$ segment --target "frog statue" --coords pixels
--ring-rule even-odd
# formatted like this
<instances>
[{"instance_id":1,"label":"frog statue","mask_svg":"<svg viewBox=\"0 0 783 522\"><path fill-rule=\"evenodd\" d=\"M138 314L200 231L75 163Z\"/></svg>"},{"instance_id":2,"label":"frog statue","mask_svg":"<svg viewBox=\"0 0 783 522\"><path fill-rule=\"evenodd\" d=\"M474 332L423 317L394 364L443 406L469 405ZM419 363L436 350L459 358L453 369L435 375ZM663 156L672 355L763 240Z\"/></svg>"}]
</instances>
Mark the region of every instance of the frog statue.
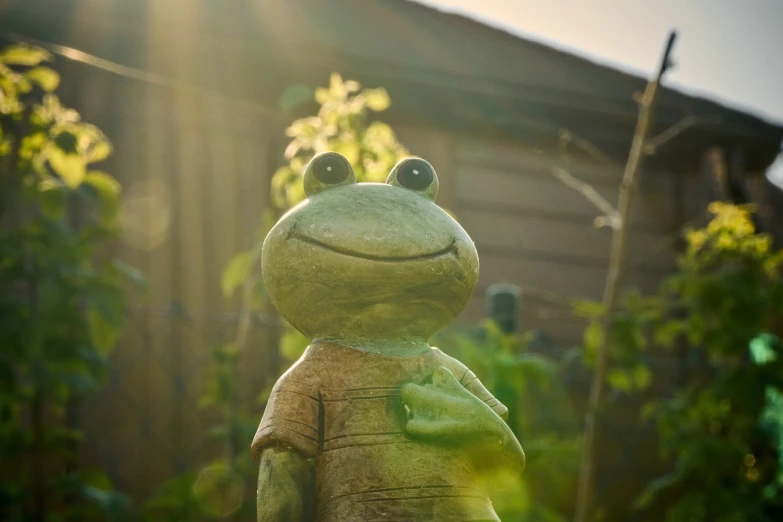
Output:
<instances>
[{"instance_id":1,"label":"frog statue","mask_svg":"<svg viewBox=\"0 0 783 522\"><path fill-rule=\"evenodd\" d=\"M351 164L338 153L326 152L310 160L303 179L307 199L284 215L268 234L262 248L263 280L273 303L285 319L312 341L302 356L275 384L251 447L260 460L257 505L258 522L431 522L498 521L482 479L495 470L521 474L525 463L524 451L505 421L507 410L464 365L427 342L463 310L478 279L478 256L474 244L460 225L434 202L439 182L432 165L420 158L405 158L394 167L385 183L357 183Z\"/></svg>"}]
</instances>

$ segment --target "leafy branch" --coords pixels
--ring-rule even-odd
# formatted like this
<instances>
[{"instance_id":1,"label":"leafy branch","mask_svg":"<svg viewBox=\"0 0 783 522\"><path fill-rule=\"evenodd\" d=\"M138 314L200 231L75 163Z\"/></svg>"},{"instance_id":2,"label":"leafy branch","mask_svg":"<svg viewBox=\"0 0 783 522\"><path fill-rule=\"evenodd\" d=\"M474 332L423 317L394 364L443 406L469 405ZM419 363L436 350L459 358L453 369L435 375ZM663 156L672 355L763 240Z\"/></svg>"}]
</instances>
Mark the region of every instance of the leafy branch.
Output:
<instances>
[{"instance_id":1,"label":"leafy branch","mask_svg":"<svg viewBox=\"0 0 783 522\"><path fill-rule=\"evenodd\" d=\"M0 179L1 213L7 225L0 229L0 336L4 343L0 361L0 456L6 465L0 472L0 517L4 520L93 520L118 519L126 502L101 474L76 469L75 452L81 432L67 423L65 412L100 387L105 361L120 334L125 312L125 282L143 280L135 270L111 258L97 263L96 251L117 235L120 186L114 178L92 166L110 155L112 145L98 128L82 121L78 112L62 106L55 93L60 77L44 64L53 58L46 51L28 46L12 46L0 51L0 161L3 167ZM76 203L87 210L77 223L70 214Z\"/></svg>"}]
</instances>

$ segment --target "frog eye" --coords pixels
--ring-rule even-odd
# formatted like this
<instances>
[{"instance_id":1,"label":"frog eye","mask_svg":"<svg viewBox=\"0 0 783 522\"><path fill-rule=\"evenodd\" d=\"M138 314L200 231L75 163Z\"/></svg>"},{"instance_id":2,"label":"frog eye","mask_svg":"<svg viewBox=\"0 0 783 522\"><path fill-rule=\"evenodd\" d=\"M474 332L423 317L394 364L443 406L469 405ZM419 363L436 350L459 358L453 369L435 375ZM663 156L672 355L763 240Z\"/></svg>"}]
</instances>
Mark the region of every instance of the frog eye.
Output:
<instances>
[{"instance_id":1,"label":"frog eye","mask_svg":"<svg viewBox=\"0 0 783 522\"><path fill-rule=\"evenodd\" d=\"M310 161L305 170L304 179L304 188L305 192L308 197L312 196L324 190L338 186L356 183L355 174L350 164L345 157L335 152L325 152L317 155Z\"/></svg>"},{"instance_id":2,"label":"frog eye","mask_svg":"<svg viewBox=\"0 0 783 522\"><path fill-rule=\"evenodd\" d=\"M414 191L418 192L430 199L434 200L437 194L439 184L437 176L434 169L430 163L420 158L407 158L400 161L392 170L387 180L387 184L396 185Z\"/></svg>"}]
</instances>

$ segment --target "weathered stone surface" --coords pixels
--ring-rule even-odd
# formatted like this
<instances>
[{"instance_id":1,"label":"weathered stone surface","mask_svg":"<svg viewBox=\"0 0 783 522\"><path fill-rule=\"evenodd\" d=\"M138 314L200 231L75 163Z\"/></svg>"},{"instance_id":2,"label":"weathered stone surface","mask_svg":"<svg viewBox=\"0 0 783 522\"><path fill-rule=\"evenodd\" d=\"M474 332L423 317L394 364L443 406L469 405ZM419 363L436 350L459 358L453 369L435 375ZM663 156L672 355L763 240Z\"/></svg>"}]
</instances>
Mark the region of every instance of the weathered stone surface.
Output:
<instances>
[{"instance_id":1,"label":"weathered stone surface","mask_svg":"<svg viewBox=\"0 0 783 522\"><path fill-rule=\"evenodd\" d=\"M303 179L308 199L285 215L267 235L262 254L264 281L273 303L290 323L313 340L302 358L276 383L253 443L253 450L260 455L258 521L321 521L325 522L498 520L480 480L486 471L503 467L522 472L525 454L502 418L508 412L464 365L427 344L430 338L462 311L478 278L478 255L467 233L434 202L438 178L429 163L417 158L404 160L393 169L386 184L356 184L351 167L342 156L328 152L313 159Z\"/></svg>"}]
</instances>

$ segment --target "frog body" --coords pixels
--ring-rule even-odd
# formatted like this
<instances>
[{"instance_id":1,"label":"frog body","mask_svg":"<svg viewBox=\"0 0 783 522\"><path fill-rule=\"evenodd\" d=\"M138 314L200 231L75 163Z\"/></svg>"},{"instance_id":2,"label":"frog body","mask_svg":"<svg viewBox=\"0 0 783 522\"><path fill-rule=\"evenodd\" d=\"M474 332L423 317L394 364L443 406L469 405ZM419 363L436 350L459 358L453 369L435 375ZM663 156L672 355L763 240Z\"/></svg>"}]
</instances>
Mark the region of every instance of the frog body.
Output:
<instances>
[{"instance_id":1,"label":"frog body","mask_svg":"<svg viewBox=\"0 0 783 522\"><path fill-rule=\"evenodd\" d=\"M349 162L337 153L324 153L312 159L303 177L307 199L283 216L267 236L262 251L263 279L271 300L286 320L313 341L303 356L275 385L252 447L259 456L258 522L285 520L330 522L498 520L480 481L486 470L505 467L521 473L525 453L503 419L507 411L464 365L429 345L429 339L459 314L473 292L478 276L478 255L470 237L451 216L434 203L439 183L433 167L421 158L408 158L395 165L386 183L357 183Z\"/></svg>"}]
</instances>

